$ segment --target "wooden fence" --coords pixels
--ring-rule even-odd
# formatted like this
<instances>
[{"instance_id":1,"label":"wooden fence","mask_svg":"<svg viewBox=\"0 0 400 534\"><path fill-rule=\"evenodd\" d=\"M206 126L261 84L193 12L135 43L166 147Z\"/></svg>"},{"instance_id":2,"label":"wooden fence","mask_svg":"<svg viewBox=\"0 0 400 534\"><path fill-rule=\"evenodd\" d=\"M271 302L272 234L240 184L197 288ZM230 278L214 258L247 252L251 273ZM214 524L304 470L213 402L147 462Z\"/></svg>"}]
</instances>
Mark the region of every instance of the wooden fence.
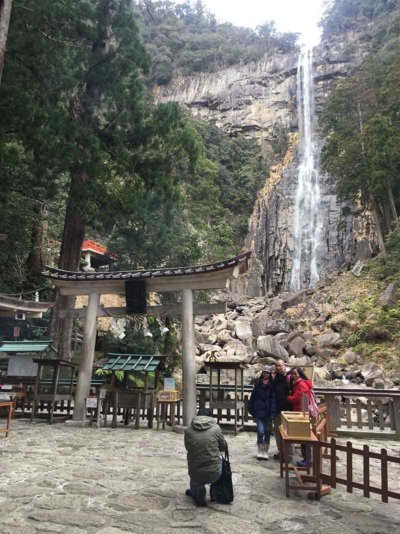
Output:
<instances>
[{"instance_id":1,"label":"wooden fence","mask_svg":"<svg viewBox=\"0 0 400 534\"><path fill-rule=\"evenodd\" d=\"M390 498L400 500L400 493L389 488L389 483L388 472L392 467L397 470L400 476L400 456L393 456L389 455L387 450L382 448L379 452L371 451L369 445L364 445L362 449L353 447L352 442L348 441L345 446L337 443L336 439L331 439L331 442L325 441L321 442L321 446L329 452L329 456L330 461L322 464L322 482L336 488L338 484L346 486L347 492L352 493L354 489L362 490L364 497L370 498L371 493L380 495L382 502L387 503ZM356 456L362 456L362 480L354 480L354 474L353 463ZM378 460L378 465L375 467L375 471L380 471L380 487L372 485L371 478L371 460ZM339 451L345 453L346 462L344 472L338 472L338 455Z\"/></svg>"},{"instance_id":2,"label":"wooden fence","mask_svg":"<svg viewBox=\"0 0 400 534\"><path fill-rule=\"evenodd\" d=\"M328 431L331 435L373 438L400 439L400 390L351 389L315 388L315 392L320 401L327 405ZM248 402L253 386L244 386L244 420L247 427L254 428L254 422L248 411ZM208 405L209 384L197 384L198 406L202 407ZM29 395L17 399L17 410L19 414L24 415L32 409ZM219 416L222 423L228 423L234 419L233 409L219 410ZM55 413L70 413L73 404L61 402L56 404L54 409ZM223 388L224 399L231 399L233 394L233 387L226 384ZM101 386L102 380L95 379L92 385L97 388ZM47 405L42 402L38 412L43 412L47 410ZM143 410L143 419L147 418Z\"/></svg>"},{"instance_id":3,"label":"wooden fence","mask_svg":"<svg viewBox=\"0 0 400 534\"><path fill-rule=\"evenodd\" d=\"M349 435L356 437L374 437L400 439L400 390L379 390L355 388L351 389L322 389L316 388L317 395L323 398L328 410L328 432L344 436Z\"/></svg>"}]
</instances>

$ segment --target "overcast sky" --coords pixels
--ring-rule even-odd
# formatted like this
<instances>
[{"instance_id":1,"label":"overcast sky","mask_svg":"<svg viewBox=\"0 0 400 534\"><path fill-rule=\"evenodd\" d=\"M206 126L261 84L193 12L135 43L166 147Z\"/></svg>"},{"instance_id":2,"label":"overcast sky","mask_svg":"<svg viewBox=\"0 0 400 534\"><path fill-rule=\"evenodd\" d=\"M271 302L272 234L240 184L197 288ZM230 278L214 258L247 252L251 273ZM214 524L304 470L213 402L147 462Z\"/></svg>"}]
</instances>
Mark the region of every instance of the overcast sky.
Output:
<instances>
[{"instance_id":1,"label":"overcast sky","mask_svg":"<svg viewBox=\"0 0 400 534\"><path fill-rule=\"evenodd\" d=\"M214 13L220 22L227 21L239 26L245 26L254 28L262 23L270 20L274 20L279 31L300 32L303 36L303 41L312 44L317 44L319 37L319 33L317 25L321 15L323 0L204 0L210 11Z\"/></svg>"}]
</instances>

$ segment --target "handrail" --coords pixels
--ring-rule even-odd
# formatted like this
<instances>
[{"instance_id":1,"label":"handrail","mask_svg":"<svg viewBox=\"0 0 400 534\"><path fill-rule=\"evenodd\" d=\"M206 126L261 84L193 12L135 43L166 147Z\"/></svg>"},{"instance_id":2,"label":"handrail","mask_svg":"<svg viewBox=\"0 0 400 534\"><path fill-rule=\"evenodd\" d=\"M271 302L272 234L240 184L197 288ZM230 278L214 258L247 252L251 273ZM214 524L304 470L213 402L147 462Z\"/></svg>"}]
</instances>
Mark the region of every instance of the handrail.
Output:
<instances>
[{"instance_id":1,"label":"handrail","mask_svg":"<svg viewBox=\"0 0 400 534\"><path fill-rule=\"evenodd\" d=\"M315 387L314 391L316 395L323 395L327 394L348 396L375 397L400 397L400 389L380 389L350 388L321 388Z\"/></svg>"}]
</instances>

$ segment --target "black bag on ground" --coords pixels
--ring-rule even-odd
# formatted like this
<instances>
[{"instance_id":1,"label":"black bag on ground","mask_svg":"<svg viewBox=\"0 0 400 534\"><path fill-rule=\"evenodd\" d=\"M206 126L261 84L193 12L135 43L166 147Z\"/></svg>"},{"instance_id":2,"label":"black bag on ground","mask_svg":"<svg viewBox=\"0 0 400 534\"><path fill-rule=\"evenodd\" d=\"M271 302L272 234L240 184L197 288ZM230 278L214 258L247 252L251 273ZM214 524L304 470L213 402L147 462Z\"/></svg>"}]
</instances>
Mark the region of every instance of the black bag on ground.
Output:
<instances>
[{"instance_id":1,"label":"black bag on ground","mask_svg":"<svg viewBox=\"0 0 400 534\"><path fill-rule=\"evenodd\" d=\"M210 492L211 500L216 501L220 503L227 504L234 500L234 494L232 480L232 473L229 458L229 454L226 450L225 456L222 460L222 472L218 480L210 486Z\"/></svg>"}]
</instances>

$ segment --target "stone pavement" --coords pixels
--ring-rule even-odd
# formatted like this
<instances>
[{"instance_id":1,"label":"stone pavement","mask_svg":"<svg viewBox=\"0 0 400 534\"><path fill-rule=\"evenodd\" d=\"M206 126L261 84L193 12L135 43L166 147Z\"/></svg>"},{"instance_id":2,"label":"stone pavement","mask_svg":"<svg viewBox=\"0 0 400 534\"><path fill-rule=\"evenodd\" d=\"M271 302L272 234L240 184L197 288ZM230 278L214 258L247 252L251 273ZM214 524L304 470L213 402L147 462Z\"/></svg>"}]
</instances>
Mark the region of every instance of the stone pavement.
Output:
<instances>
[{"instance_id":1,"label":"stone pavement","mask_svg":"<svg viewBox=\"0 0 400 534\"><path fill-rule=\"evenodd\" d=\"M134 430L132 425L115 429L73 428L60 424L50 426L45 423L32 424L15 420L10 438L0 437L0 534L58 533L73 534L116 534L125 532L144 533L205 533L220 534L276 532L315 534L394 534L400 531L400 502L382 504L377 498L365 499L358 493L350 494L336 490L329 496L323 497L320 503L306 500L305 496L295 496L288 499L284 496L284 483L279 477L279 467L276 461L260 462L255 459L255 434L247 433L228 437L233 467L236 496L233 505L210 503L207 508L196 508L190 498L183 496L188 484L183 436L170 431ZM400 479L398 471L391 473L392 480Z\"/></svg>"}]
</instances>

